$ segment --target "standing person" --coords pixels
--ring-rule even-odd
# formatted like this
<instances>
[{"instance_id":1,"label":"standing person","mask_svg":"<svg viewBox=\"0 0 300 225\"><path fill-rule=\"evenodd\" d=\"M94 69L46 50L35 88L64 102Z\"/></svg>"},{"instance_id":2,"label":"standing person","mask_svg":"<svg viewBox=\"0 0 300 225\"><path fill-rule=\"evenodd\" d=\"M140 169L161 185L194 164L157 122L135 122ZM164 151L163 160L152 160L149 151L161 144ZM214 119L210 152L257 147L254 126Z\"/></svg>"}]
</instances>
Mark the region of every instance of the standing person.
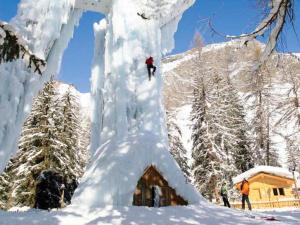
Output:
<instances>
[{"instance_id":1,"label":"standing person","mask_svg":"<svg viewBox=\"0 0 300 225\"><path fill-rule=\"evenodd\" d=\"M221 187L220 194L222 197L224 204L225 208L226 206L230 208L231 208L230 204L228 200L228 193L226 181L225 183L224 181Z\"/></svg>"},{"instance_id":2,"label":"standing person","mask_svg":"<svg viewBox=\"0 0 300 225\"><path fill-rule=\"evenodd\" d=\"M249 200L249 196L250 188L249 182L244 178L241 184L240 189L242 196L242 208L244 211L245 207L245 200L247 203L249 211L250 210L252 210L251 204Z\"/></svg>"},{"instance_id":3,"label":"standing person","mask_svg":"<svg viewBox=\"0 0 300 225\"><path fill-rule=\"evenodd\" d=\"M151 79L151 75L154 76L156 69L156 67L154 65L154 60L152 56L148 57L150 58L147 58L145 63L147 66L148 74L149 78L149 82ZM151 69L153 69L152 73L151 70Z\"/></svg>"}]
</instances>

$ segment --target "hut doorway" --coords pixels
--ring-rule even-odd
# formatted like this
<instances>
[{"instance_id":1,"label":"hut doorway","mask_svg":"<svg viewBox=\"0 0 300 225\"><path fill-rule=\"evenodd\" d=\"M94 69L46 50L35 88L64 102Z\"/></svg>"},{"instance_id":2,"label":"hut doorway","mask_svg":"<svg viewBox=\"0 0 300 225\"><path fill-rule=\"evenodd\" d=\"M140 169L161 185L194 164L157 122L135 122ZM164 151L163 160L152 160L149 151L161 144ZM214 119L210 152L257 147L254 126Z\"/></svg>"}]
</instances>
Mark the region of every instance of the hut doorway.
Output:
<instances>
[{"instance_id":1,"label":"hut doorway","mask_svg":"<svg viewBox=\"0 0 300 225\"><path fill-rule=\"evenodd\" d=\"M169 186L167 181L164 178L157 170L154 166L149 166L145 171L143 175L138 182L133 198L133 205L136 206L160 207L169 206L186 205L189 203L181 197L182 196L177 195L175 190Z\"/></svg>"}]
</instances>

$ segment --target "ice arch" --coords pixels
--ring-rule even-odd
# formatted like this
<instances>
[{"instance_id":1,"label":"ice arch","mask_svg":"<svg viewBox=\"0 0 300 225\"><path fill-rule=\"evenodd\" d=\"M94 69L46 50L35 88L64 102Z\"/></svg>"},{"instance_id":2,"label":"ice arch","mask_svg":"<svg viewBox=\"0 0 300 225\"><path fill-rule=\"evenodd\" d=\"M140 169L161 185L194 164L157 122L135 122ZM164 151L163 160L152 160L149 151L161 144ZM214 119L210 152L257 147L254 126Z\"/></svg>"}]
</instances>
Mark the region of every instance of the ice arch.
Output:
<instances>
[{"instance_id":1,"label":"ice arch","mask_svg":"<svg viewBox=\"0 0 300 225\"><path fill-rule=\"evenodd\" d=\"M193 4L195 0L63 0L57 1L47 0L22 0L19 6L18 14L11 22L25 41L34 54L47 61L47 69L41 78L27 69L22 60L15 62L0 65L0 72L5 82L1 82L0 97L0 109L10 114L0 120L0 170L2 170L11 155L16 149L17 138L24 120L31 107L32 99L51 76L58 74L63 53L72 37L74 28L78 23L83 11L87 9L104 13L107 17L95 26L96 46L92 74L93 113L92 120L92 161L80 186L75 194L74 205L83 205L89 209L103 204L124 205L129 205L137 182L140 177L148 166L153 165L157 167L176 191L192 203L198 202L199 197L197 193L186 181L179 168L168 151L168 141L161 95L162 81L159 70L154 81L148 83L144 62L146 56L153 55L159 68L162 55L172 50L174 43L173 37L183 12ZM124 182L118 182L124 168L128 168L129 174L125 174L122 178ZM99 200L93 197L99 194L103 195ZM145 15L148 19L141 18L137 13ZM132 162L134 158L137 162Z\"/></svg>"}]
</instances>

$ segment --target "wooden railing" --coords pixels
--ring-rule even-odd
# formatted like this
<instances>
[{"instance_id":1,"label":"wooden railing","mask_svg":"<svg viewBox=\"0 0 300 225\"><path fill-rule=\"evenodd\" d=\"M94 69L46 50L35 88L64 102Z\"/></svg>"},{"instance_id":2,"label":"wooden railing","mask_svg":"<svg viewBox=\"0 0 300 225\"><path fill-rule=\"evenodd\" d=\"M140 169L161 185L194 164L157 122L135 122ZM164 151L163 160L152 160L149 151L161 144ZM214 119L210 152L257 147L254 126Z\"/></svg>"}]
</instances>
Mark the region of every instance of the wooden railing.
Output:
<instances>
[{"instance_id":1,"label":"wooden railing","mask_svg":"<svg viewBox=\"0 0 300 225\"><path fill-rule=\"evenodd\" d=\"M257 209L274 208L292 207L295 207L300 208L300 199L290 199L286 200L275 201L263 202L251 202L251 205L253 209ZM230 203L233 209L234 208L241 209L242 207L242 206L241 202L233 202L235 203ZM247 203L245 203L245 207L247 210Z\"/></svg>"}]
</instances>

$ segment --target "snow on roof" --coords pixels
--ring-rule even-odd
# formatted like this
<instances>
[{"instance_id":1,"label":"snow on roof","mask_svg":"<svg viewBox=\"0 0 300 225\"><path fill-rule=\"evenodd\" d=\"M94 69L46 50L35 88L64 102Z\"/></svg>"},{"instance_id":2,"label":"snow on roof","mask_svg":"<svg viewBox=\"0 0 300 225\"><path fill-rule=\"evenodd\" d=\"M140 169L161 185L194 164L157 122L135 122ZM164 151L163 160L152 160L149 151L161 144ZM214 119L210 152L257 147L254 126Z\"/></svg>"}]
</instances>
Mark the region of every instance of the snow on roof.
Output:
<instances>
[{"instance_id":1,"label":"snow on roof","mask_svg":"<svg viewBox=\"0 0 300 225\"><path fill-rule=\"evenodd\" d=\"M189 202L189 204L196 204L200 202L202 198L193 186L188 183L182 172L176 162L170 154L167 145L161 142L162 138L149 133L141 133L119 140L116 138L100 147L92 158L92 161L74 195L72 202L72 206L79 207L90 210L106 205L127 206L131 206L133 201L133 197L138 181L142 176L147 168L152 164L157 169L169 184L169 186L175 189L177 194Z\"/></svg>"},{"instance_id":2,"label":"snow on roof","mask_svg":"<svg viewBox=\"0 0 300 225\"><path fill-rule=\"evenodd\" d=\"M293 174L288 169L280 167L266 166L258 166L256 167L251 169L233 178L233 183L236 184L240 182L245 178L246 179L248 179L257 174L262 172L279 176L288 178L293 179Z\"/></svg>"}]
</instances>

